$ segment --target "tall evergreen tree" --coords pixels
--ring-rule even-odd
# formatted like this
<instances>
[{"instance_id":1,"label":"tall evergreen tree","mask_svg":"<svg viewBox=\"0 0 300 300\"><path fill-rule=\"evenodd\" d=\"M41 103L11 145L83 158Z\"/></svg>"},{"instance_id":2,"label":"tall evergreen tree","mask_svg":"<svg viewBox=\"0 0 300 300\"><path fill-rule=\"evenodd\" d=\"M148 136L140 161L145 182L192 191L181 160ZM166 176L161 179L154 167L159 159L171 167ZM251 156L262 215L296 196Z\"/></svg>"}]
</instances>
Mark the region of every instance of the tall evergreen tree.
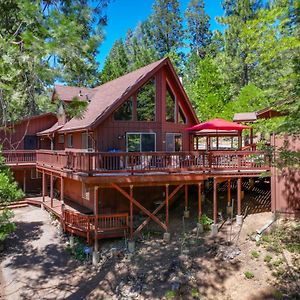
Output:
<instances>
[{"instance_id":1,"label":"tall evergreen tree","mask_svg":"<svg viewBox=\"0 0 300 300\"><path fill-rule=\"evenodd\" d=\"M206 48L210 45L211 41L212 33L210 30L210 19L209 15L205 11L205 4L204 0L191 0L188 5L185 15L187 21L188 27L188 37L190 41L190 45L191 51L195 51L201 58L204 58L207 52Z\"/></svg>"},{"instance_id":2,"label":"tall evergreen tree","mask_svg":"<svg viewBox=\"0 0 300 300\"><path fill-rule=\"evenodd\" d=\"M8 1L0 1L0 121L4 126L7 121L13 121L21 117L39 113L48 96L47 88L57 80L76 85L94 85L97 79L97 67L96 56L98 47L102 40L102 28L106 21L101 9L107 4L108 0L91 1L87 0L52 1L44 0L10 0Z\"/></svg>"},{"instance_id":3,"label":"tall evergreen tree","mask_svg":"<svg viewBox=\"0 0 300 300\"><path fill-rule=\"evenodd\" d=\"M180 15L179 2L178 0L155 0L153 7L153 12L150 17L149 21L150 23L151 29L150 31L153 37L153 42L158 54L161 58L165 56L173 50L177 52L179 48L183 46L183 42L184 34L182 23L182 19Z\"/></svg>"},{"instance_id":4,"label":"tall evergreen tree","mask_svg":"<svg viewBox=\"0 0 300 300\"><path fill-rule=\"evenodd\" d=\"M104 83L119 77L127 73L128 71L128 60L125 48L122 39L118 39L113 45L111 50L110 51L108 56L105 61L104 67L102 71L100 76L101 78L101 82Z\"/></svg>"}]
</instances>

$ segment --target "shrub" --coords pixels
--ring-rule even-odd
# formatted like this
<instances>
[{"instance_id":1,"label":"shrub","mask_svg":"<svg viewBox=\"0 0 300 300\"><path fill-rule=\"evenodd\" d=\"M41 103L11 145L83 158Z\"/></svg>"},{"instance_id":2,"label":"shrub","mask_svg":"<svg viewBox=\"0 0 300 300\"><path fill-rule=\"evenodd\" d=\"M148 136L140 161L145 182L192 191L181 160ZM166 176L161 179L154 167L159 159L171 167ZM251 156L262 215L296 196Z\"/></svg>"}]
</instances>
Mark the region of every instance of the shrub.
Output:
<instances>
[{"instance_id":1,"label":"shrub","mask_svg":"<svg viewBox=\"0 0 300 300\"><path fill-rule=\"evenodd\" d=\"M259 257L259 253L256 251L252 251L251 254L253 258L258 258Z\"/></svg>"},{"instance_id":2,"label":"shrub","mask_svg":"<svg viewBox=\"0 0 300 300\"><path fill-rule=\"evenodd\" d=\"M266 255L264 258L264 262L269 263L270 263L271 259L272 261L272 256L270 255Z\"/></svg>"},{"instance_id":3,"label":"shrub","mask_svg":"<svg viewBox=\"0 0 300 300\"><path fill-rule=\"evenodd\" d=\"M210 225L213 224L213 220L206 215L207 214L202 214L202 215L199 219L199 223L203 225L204 230L208 230L210 229Z\"/></svg>"},{"instance_id":4,"label":"shrub","mask_svg":"<svg viewBox=\"0 0 300 300\"><path fill-rule=\"evenodd\" d=\"M252 273L253 272L248 271L244 272L245 278L250 279L254 278L254 274Z\"/></svg>"}]
</instances>

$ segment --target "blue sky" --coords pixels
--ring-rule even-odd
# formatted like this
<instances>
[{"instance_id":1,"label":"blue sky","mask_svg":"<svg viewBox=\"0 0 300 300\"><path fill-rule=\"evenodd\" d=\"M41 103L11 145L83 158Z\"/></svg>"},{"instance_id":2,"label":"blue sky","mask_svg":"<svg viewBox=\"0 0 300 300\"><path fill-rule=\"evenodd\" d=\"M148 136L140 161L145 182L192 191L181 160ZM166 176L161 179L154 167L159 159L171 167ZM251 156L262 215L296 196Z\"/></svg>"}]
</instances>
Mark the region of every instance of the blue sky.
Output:
<instances>
[{"instance_id":1,"label":"blue sky","mask_svg":"<svg viewBox=\"0 0 300 300\"><path fill-rule=\"evenodd\" d=\"M106 11L108 16L108 26L105 27L105 39L100 47L100 52L97 59L100 64L100 69L103 68L105 58L109 52L115 40L125 37L128 28L134 29L139 22L146 20L151 13L154 0L113 0L109 5ZM215 16L221 16L223 12L221 5L221 0L206 0L206 12L211 16L211 30L220 29L220 27L215 20ZM180 0L180 6L182 15L187 7L189 0Z\"/></svg>"}]
</instances>

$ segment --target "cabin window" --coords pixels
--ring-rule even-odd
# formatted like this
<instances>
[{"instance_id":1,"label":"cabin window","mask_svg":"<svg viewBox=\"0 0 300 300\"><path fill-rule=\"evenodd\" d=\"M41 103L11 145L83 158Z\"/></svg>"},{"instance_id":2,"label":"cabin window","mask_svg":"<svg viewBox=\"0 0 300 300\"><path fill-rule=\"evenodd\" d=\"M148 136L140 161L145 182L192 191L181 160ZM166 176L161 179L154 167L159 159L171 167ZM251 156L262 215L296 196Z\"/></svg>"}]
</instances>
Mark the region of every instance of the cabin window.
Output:
<instances>
[{"instance_id":1,"label":"cabin window","mask_svg":"<svg viewBox=\"0 0 300 300\"><path fill-rule=\"evenodd\" d=\"M137 93L137 120L140 121L155 121L155 103L156 95L155 80L153 77L151 80L147 82L144 86L139 89Z\"/></svg>"},{"instance_id":2,"label":"cabin window","mask_svg":"<svg viewBox=\"0 0 300 300\"><path fill-rule=\"evenodd\" d=\"M126 134L127 152L148 152L155 151L156 147L156 137L155 133L128 133Z\"/></svg>"},{"instance_id":3,"label":"cabin window","mask_svg":"<svg viewBox=\"0 0 300 300\"><path fill-rule=\"evenodd\" d=\"M68 134L67 139L67 147L69 148L73 148L73 135L72 134Z\"/></svg>"},{"instance_id":4,"label":"cabin window","mask_svg":"<svg viewBox=\"0 0 300 300\"><path fill-rule=\"evenodd\" d=\"M166 151L169 152L175 152L182 151L182 135L179 133L166 133Z\"/></svg>"},{"instance_id":5,"label":"cabin window","mask_svg":"<svg viewBox=\"0 0 300 300\"><path fill-rule=\"evenodd\" d=\"M89 150L93 149L92 143L92 139L90 135L87 134L89 133L84 132L86 133L82 133L81 137L82 141L82 149L86 149Z\"/></svg>"},{"instance_id":6,"label":"cabin window","mask_svg":"<svg viewBox=\"0 0 300 300\"><path fill-rule=\"evenodd\" d=\"M132 104L132 98L130 98L130 99L126 101L115 111L114 116L114 120L123 121L133 120L132 119L132 109L133 105Z\"/></svg>"},{"instance_id":7,"label":"cabin window","mask_svg":"<svg viewBox=\"0 0 300 300\"><path fill-rule=\"evenodd\" d=\"M178 118L178 122L182 124L186 124L186 118L184 113L180 106L177 107L179 107Z\"/></svg>"},{"instance_id":8,"label":"cabin window","mask_svg":"<svg viewBox=\"0 0 300 300\"><path fill-rule=\"evenodd\" d=\"M24 138L24 150L33 150L37 149L37 136L31 135L26 135Z\"/></svg>"},{"instance_id":9,"label":"cabin window","mask_svg":"<svg viewBox=\"0 0 300 300\"><path fill-rule=\"evenodd\" d=\"M176 99L172 91L168 85L167 84L166 97L166 121L171 122L175 122L176 110Z\"/></svg>"},{"instance_id":10,"label":"cabin window","mask_svg":"<svg viewBox=\"0 0 300 300\"><path fill-rule=\"evenodd\" d=\"M64 134L59 134L58 137L58 143L60 144L64 144Z\"/></svg>"},{"instance_id":11,"label":"cabin window","mask_svg":"<svg viewBox=\"0 0 300 300\"><path fill-rule=\"evenodd\" d=\"M91 189L84 183L82 183L82 198L86 200L90 200L91 193Z\"/></svg>"},{"instance_id":12,"label":"cabin window","mask_svg":"<svg viewBox=\"0 0 300 300\"><path fill-rule=\"evenodd\" d=\"M206 141L206 137L204 137L196 136L195 138L194 136L193 143L193 150L205 150L207 148Z\"/></svg>"}]
</instances>

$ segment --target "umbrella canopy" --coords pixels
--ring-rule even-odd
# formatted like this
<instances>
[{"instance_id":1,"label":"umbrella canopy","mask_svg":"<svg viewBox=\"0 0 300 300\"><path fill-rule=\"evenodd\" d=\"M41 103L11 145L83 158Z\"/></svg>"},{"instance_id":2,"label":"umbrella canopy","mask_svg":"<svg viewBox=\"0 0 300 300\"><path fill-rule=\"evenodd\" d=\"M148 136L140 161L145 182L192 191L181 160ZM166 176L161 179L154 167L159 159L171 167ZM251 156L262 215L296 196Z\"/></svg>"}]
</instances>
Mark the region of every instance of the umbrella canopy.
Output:
<instances>
[{"instance_id":1,"label":"umbrella canopy","mask_svg":"<svg viewBox=\"0 0 300 300\"><path fill-rule=\"evenodd\" d=\"M233 130L242 131L243 129L247 129L251 128L251 127L243 125L233 122L227 121L223 119L214 119L203 123L201 123L189 128L187 128L187 130L192 131L200 131L205 129L224 130Z\"/></svg>"}]
</instances>

